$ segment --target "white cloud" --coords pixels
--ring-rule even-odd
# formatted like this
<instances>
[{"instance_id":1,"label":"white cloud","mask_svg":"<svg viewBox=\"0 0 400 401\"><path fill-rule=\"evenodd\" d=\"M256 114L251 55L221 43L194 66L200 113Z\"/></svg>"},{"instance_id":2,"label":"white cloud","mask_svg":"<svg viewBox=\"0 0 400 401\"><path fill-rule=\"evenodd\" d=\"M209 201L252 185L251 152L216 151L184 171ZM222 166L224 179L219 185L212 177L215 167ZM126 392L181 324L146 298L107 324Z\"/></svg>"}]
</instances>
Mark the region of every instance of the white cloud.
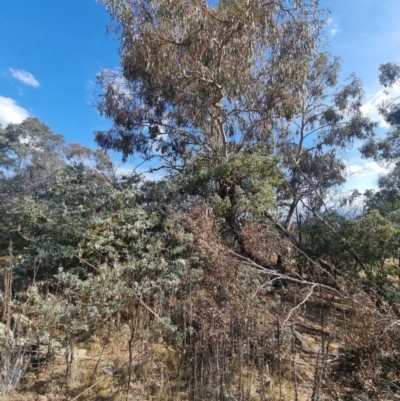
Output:
<instances>
[{"instance_id":1,"label":"white cloud","mask_svg":"<svg viewBox=\"0 0 400 401\"><path fill-rule=\"evenodd\" d=\"M334 36L338 33L342 31L339 29L339 25L335 22L333 18L329 18L327 21L327 25L329 26L329 30L332 36Z\"/></svg>"},{"instance_id":2,"label":"white cloud","mask_svg":"<svg viewBox=\"0 0 400 401\"><path fill-rule=\"evenodd\" d=\"M347 177L363 177L372 175L383 174L387 173L390 169L388 166L380 164L376 162L367 162L363 165L348 165L347 168Z\"/></svg>"},{"instance_id":3,"label":"white cloud","mask_svg":"<svg viewBox=\"0 0 400 401\"><path fill-rule=\"evenodd\" d=\"M125 176L129 175L135 172L135 168L134 167L130 167L118 166L115 171L118 177Z\"/></svg>"},{"instance_id":4,"label":"white cloud","mask_svg":"<svg viewBox=\"0 0 400 401\"><path fill-rule=\"evenodd\" d=\"M91 93L93 90L94 87L95 89L96 84L93 80L89 79L88 79L86 83L86 87L85 85L86 90L90 91Z\"/></svg>"},{"instance_id":5,"label":"white cloud","mask_svg":"<svg viewBox=\"0 0 400 401\"><path fill-rule=\"evenodd\" d=\"M161 180L164 176L164 174L160 171L151 172L149 171L133 165L134 164L127 163L126 165L120 166L117 167L115 172L118 177L127 176L131 174L136 173L141 174L144 180L151 181L157 181Z\"/></svg>"},{"instance_id":6,"label":"white cloud","mask_svg":"<svg viewBox=\"0 0 400 401\"><path fill-rule=\"evenodd\" d=\"M9 69L13 77L18 80L27 85L34 87L39 87L40 85L39 83L33 75L32 73L23 70L19 70L10 68L11 69Z\"/></svg>"},{"instance_id":7,"label":"white cloud","mask_svg":"<svg viewBox=\"0 0 400 401\"><path fill-rule=\"evenodd\" d=\"M337 28L337 24L336 27L331 29L330 31L332 36L335 36L336 34L340 32L341 31Z\"/></svg>"},{"instance_id":8,"label":"white cloud","mask_svg":"<svg viewBox=\"0 0 400 401\"><path fill-rule=\"evenodd\" d=\"M29 117L29 112L22 107L18 106L15 100L6 97L0 96L0 123L4 127L11 123L20 123L28 117Z\"/></svg>"},{"instance_id":9,"label":"white cloud","mask_svg":"<svg viewBox=\"0 0 400 401\"><path fill-rule=\"evenodd\" d=\"M381 164L371 161L373 162L367 162L363 164L351 164L347 166L347 181L343 190L347 191L353 189L358 189L361 193L368 189L377 189L377 185L379 176L387 174L393 166L385 164Z\"/></svg>"},{"instance_id":10,"label":"white cloud","mask_svg":"<svg viewBox=\"0 0 400 401\"><path fill-rule=\"evenodd\" d=\"M379 105L384 101L390 100L400 96L400 87L394 87L388 90L384 89L380 90L371 96L370 96L368 101L360 109L373 120L378 122L379 126L385 128L389 128L389 126L380 114L378 110Z\"/></svg>"}]
</instances>

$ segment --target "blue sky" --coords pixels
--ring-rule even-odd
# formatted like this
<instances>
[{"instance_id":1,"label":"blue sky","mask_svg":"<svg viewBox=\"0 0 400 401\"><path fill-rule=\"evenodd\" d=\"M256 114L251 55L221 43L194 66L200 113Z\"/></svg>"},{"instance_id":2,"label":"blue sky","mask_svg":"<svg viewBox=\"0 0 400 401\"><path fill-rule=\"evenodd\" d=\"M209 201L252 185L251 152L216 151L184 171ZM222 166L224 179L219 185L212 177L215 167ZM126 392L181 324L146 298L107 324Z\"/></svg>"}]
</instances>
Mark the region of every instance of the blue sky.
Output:
<instances>
[{"instance_id":1,"label":"blue sky","mask_svg":"<svg viewBox=\"0 0 400 401\"><path fill-rule=\"evenodd\" d=\"M103 67L118 67L117 43L112 35L106 35L106 26L111 22L103 5L92 0L0 0L0 122L4 125L9 122L18 122L18 117L34 116L46 123L56 132L64 135L69 142L76 141L93 147L93 130L107 128L110 124L100 118L92 104L94 99L96 75Z\"/></svg>"},{"instance_id":2,"label":"blue sky","mask_svg":"<svg viewBox=\"0 0 400 401\"><path fill-rule=\"evenodd\" d=\"M93 131L109 128L111 123L100 117L92 104L99 89L96 85L96 74L103 68L116 68L119 63L117 50L118 45L113 34L106 35L106 26L111 23L103 5L93 0L0 0L0 123L20 122L28 116L37 117L51 127L54 132L63 134L68 142L78 142L94 148ZM367 94L364 109L378 118L373 106L384 96L378 81L378 68L381 63L400 60L400 0L321 0L320 5L331 9L330 22L326 29L329 51L342 58L342 80L353 71L362 79ZM357 187L361 190L375 186L377 174L385 172L384 168L371 161L362 160L354 150L348 154L349 178L348 188Z\"/></svg>"}]
</instances>

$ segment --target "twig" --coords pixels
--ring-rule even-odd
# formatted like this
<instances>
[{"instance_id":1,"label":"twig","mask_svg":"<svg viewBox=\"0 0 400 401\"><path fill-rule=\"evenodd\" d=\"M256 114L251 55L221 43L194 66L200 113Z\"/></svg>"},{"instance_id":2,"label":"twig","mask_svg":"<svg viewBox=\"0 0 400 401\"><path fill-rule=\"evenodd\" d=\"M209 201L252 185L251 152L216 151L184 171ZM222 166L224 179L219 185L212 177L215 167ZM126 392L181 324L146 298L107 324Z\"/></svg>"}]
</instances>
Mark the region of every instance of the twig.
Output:
<instances>
[{"instance_id":1,"label":"twig","mask_svg":"<svg viewBox=\"0 0 400 401\"><path fill-rule=\"evenodd\" d=\"M317 284L314 284L311 288L309 293L308 294L298 305L293 308L292 308L287 317L283 323L283 326L290 318L292 313L296 310L302 305L306 303L309 298L310 298L313 293L315 286L317 286Z\"/></svg>"},{"instance_id":2,"label":"twig","mask_svg":"<svg viewBox=\"0 0 400 401\"><path fill-rule=\"evenodd\" d=\"M273 269L268 269L262 266L248 258L237 253L229 249L227 249L228 252L234 255L240 259L245 264L250 266L259 273L263 273L285 280L305 285L312 286L319 285L320 289L326 292L331 294L336 295L341 298L346 297L333 287L321 283L317 283L299 279L280 273Z\"/></svg>"},{"instance_id":3,"label":"twig","mask_svg":"<svg viewBox=\"0 0 400 401\"><path fill-rule=\"evenodd\" d=\"M77 258L83 263L89 267L91 267L96 273L100 274L101 272L101 270L97 267L88 262L80 257L76 255L76 259Z\"/></svg>"},{"instance_id":4,"label":"twig","mask_svg":"<svg viewBox=\"0 0 400 401\"><path fill-rule=\"evenodd\" d=\"M164 322L164 320L155 312L140 298L139 297L139 301L142 305L143 306L151 313L156 317L156 319L160 321L160 322Z\"/></svg>"}]
</instances>

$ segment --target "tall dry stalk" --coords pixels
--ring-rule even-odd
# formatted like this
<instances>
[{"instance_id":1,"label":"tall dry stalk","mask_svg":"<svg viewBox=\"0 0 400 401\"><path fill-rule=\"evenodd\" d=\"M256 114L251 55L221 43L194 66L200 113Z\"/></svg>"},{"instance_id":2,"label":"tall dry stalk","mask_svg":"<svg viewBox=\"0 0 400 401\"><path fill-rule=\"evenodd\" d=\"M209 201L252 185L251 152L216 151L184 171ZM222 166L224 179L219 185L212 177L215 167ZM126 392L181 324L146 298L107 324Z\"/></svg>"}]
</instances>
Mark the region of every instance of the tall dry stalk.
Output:
<instances>
[{"instance_id":1,"label":"tall dry stalk","mask_svg":"<svg viewBox=\"0 0 400 401\"><path fill-rule=\"evenodd\" d=\"M3 283L4 297L2 318L4 323L3 330L3 335L0 339L0 387L4 397L16 389L24 375L30 362L30 355L27 351L27 345L25 339L21 337L15 338L11 326L12 310L11 312L12 298L12 283L13 245L11 239L8 247L9 257L4 270Z\"/></svg>"},{"instance_id":2,"label":"tall dry stalk","mask_svg":"<svg viewBox=\"0 0 400 401\"><path fill-rule=\"evenodd\" d=\"M11 312L12 290L12 272L13 250L13 245L11 240L10 240L8 249L9 257L6 264L4 271L3 283L4 295L3 309L2 320L6 324L7 329L8 333L10 329L11 319Z\"/></svg>"}]
</instances>

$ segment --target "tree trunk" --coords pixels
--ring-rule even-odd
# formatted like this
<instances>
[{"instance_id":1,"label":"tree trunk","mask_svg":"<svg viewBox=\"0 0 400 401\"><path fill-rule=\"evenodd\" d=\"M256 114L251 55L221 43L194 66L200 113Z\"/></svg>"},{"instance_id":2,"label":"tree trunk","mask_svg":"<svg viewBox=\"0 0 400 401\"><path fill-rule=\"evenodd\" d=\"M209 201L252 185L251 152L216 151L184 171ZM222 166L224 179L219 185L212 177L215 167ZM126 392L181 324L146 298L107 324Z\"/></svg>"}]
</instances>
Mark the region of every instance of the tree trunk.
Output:
<instances>
[{"instance_id":1,"label":"tree trunk","mask_svg":"<svg viewBox=\"0 0 400 401\"><path fill-rule=\"evenodd\" d=\"M285 230L288 232L290 232L293 218L296 208L298 202L299 201L295 198L290 205L289 211L286 219L284 225Z\"/></svg>"}]
</instances>

